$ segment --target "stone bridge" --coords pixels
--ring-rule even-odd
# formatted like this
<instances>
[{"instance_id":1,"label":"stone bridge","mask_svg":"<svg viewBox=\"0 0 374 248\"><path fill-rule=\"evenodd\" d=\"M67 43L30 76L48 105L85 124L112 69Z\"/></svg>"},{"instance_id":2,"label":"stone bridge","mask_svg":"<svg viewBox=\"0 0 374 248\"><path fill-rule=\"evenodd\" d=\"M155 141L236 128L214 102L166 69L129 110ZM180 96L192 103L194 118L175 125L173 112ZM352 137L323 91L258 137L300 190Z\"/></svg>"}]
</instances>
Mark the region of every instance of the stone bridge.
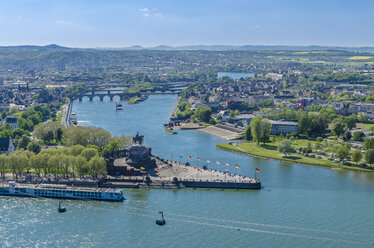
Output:
<instances>
[{"instance_id":1,"label":"stone bridge","mask_svg":"<svg viewBox=\"0 0 374 248\"><path fill-rule=\"evenodd\" d=\"M77 95L73 100L77 99L81 102L83 99L85 97L89 99L89 101L93 101L94 97L98 97L100 101L104 101L104 97L109 97L109 101L113 101L114 97L119 97L119 100L124 100L133 96L138 95L135 93L127 93L116 90L100 90L96 91L94 90L90 90L92 91L87 91L82 93L82 94ZM152 94L179 94L182 90L179 88L161 88L163 89L158 89L154 91L151 91ZM146 93L148 92L143 92Z\"/></svg>"},{"instance_id":2,"label":"stone bridge","mask_svg":"<svg viewBox=\"0 0 374 248\"><path fill-rule=\"evenodd\" d=\"M123 92L110 90L105 90L97 91L91 90L93 91L87 91L83 93L78 95L76 98L77 99L80 101L82 101L84 97L88 97L89 99L89 101L94 101L92 100L96 97L99 97L100 101L104 101L104 97L109 97L110 101L113 101L114 97L117 96L118 96L120 100L124 100L127 95L128 97L128 94Z\"/></svg>"}]
</instances>

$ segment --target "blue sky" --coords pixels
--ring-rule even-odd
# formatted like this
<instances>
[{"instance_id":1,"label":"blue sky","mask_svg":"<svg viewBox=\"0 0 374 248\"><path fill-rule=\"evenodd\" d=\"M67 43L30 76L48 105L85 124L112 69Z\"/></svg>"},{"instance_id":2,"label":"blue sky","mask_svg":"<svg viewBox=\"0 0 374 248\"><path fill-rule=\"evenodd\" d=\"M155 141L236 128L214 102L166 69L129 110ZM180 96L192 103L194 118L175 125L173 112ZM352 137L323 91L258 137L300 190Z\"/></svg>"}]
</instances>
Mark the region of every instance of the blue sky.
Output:
<instances>
[{"instance_id":1,"label":"blue sky","mask_svg":"<svg viewBox=\"0 0 374 248\"><path fill-rule=\"evenodd\" d=\"M138 44L143 46L170 45L212 45L216 44L225 45L322 45L355 46L374 46L374 1L370 0L188 0L135 0L131 1L119 0L69 0L59 1L51 0L47 1L37 0L2 0L0 6L0 45L11 45L30 44L43 45L53 43L73 47L124 47Z\"/></svg>"}]
</instances>

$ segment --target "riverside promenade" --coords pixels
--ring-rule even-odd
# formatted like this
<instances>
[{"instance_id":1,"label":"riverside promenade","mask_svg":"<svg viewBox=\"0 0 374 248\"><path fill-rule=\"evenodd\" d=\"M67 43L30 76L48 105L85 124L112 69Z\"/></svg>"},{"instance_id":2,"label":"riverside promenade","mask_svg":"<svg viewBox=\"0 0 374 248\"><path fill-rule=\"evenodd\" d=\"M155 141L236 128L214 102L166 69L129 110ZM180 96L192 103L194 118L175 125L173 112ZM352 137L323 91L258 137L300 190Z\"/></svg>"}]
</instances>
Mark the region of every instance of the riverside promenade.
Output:
<instances>
[{"instance_id":1,"label":"riverside promenade","mask_svg":"<svg viewBox=\"0 0 374 248\"><path fill-rule=\"evenodd\" d=\"M30 174L20 177L15 181L18 183L36 184L42 182L52 184L63 184L71 186L98 188L146 188L171 189L194 188L209 188L232 189L261 189L261 181L257 179L226 172L192 166L185 164L167 160L156 157L157 167L155 170L145 171L143 176L106 176L98 178L93 178L89 176L77 177L67 177L50 175L39 177L34 174ZM12 174L7 174L3 182L13 180Z\"/></svg>"}]
</instances>

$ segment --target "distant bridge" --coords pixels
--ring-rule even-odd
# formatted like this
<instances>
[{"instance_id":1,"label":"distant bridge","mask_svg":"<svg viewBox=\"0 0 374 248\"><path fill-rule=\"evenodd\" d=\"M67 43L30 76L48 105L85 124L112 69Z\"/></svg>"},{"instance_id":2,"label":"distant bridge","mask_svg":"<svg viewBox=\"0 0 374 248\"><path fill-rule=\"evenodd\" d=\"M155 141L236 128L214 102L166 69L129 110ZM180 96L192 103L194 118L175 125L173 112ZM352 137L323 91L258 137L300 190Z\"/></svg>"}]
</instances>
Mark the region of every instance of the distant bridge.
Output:
<instances>
[{"instance_id":1,"label":"distant bridge","mask_svg":"<svg viewBox=\"0 0 374 248\"><path fill-rule=\"evenodd\" d=\"M124 99L137 95L133 93L127 93L116 90L99 90L97 91L93 89L94 90L87 91L75 96L73 100L77 99L81 102L83 98L87 98L90 100L88 101L93 101L95 97L100 99L98 100L103 101L105 97L108 97L110 101L113 101L115 97L118 97L120 101L121 100L126 100ZM151 91L152 94L177 94L181 93L182 89L178 88L168 88L164 88L155 90L156 91Z\"/></svg>"}]
</instances>

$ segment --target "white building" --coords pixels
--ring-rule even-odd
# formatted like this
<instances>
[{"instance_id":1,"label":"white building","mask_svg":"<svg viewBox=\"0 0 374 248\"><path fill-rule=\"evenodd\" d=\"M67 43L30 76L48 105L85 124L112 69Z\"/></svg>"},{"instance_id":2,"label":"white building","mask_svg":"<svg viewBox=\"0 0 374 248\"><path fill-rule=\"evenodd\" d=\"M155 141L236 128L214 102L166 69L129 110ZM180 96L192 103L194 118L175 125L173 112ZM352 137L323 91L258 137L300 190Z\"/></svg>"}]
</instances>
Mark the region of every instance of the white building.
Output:
<instances>
[{"instance_id":1,"label":"white building","mask_svg":"<svg viewBox=\"0 0 374 248\"><path fill-rule=\"evenodd\" d=\"M270 120L271 125L272 125L270 134L274 135L287 134L298 134L298 124L297 122L285 121L276 121Z\"/></svg>"},{"instance_id":2,"label":"white building","mask_svg":"<svg viewBox=\"0 0 374 248\"><path fill-rule=\"evenodd\" d=\"M17 127L18 129L18 118L11 117L7 117L9 118L6 118L6 124L9 124L12 130L16 129Z\"/></svg>"}]
</instances>

